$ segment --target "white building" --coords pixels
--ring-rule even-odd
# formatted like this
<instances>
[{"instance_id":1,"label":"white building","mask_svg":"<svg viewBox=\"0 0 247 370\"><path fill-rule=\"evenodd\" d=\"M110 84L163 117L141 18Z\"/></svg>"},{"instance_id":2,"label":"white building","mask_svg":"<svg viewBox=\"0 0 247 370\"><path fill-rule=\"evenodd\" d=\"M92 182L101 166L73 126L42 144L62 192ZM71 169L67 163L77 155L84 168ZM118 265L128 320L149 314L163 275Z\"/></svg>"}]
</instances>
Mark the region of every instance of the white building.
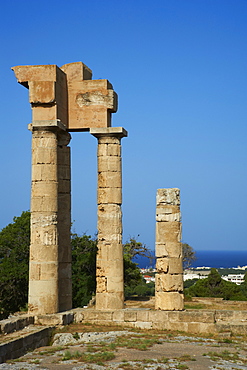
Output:
<instances>
[{"instance_id":1,"label":"white building","mask_svg":"<svg viewBox=\"0 0 247 370\"><path fill-rule=\"evenodd\" d=\"M202 279L207 278L210 272L210 270L200 271L195 271L197 272L187 269L189 270L184 270L183 280L186 281L186 280L195 279Z\"/></svg>"},{"instance_id":2,"label":"white building","mask_svg":"<svg viewBox=\"0 0 247 370\"><path fill-rule=\"evenodd\" d=\"M155 282L155 277L154 276L144 275L143 276L144 280L145 278L146 283Z\"/></svg>"},{"instance_id":3,"label":"white building","mask_svg":"<svg viewBox=\"0 0 247 370\"><path fill-rule=\"evenodd\" d=\"M244 274L229 274L221 277L223 278L221 279L225 279L223 280L228 281L236 283L238 285L242 284L244 281Z\"/></svg>"}]
</instances>

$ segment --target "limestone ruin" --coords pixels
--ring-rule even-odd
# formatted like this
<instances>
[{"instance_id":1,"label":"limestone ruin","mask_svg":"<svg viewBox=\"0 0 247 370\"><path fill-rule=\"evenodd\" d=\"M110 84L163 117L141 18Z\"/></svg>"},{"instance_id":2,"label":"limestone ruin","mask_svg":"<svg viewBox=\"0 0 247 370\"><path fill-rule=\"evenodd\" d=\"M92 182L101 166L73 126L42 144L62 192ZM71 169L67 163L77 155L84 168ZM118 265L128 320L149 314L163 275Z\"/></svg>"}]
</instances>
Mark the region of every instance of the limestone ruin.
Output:
<instances>
[{"instance_id":1,"label":"limestone ruin","mask_svg":"<svg viewBox=\"0 0 247 370\"><path fill-rule=\"evenodd\" d=\"M109 307L117 309L123 308L124 298L124 283L123 260L122 235L122 213L121 209L122 199L122 186L121 153L121 138L127 136L127 132L122 128L117 128L113 127L104 129L90 129L90 133L98 139L98 189L97 193L98 211L98 247L96 273L96 309L108 309Z\"/></svg>"},{"instance_id":2,"label":"limestone ruin","mask_svg":"<svg viewBox=\"0 0 247 370\"><path fill-rule=\"evenodd\" d=\"M158 189L156 199L156 266L155 289L155 308L165 310L182 310L184 301L183 296L183 275L182 258L181 235L181 224L180 201L180 191L176 188L172 188L170 189Z\"/></svg>"},{"instance_id":3,"label":"limestone ruin","mask_svg":"<svg viewBox=\"0 0 247 370\"><path fill-rule=\"evenodd\" d=\"M31 314L50 314L72 309L71 254L70 237L71 215L71 171L69 142L71 138L69 131L88 131L98 139L98 188L97 192L98 214L98 249L96 267L96 310L109 310L122 309L124 305L124 284L122 238L122 184L121 139L128 135L123 127L111 127L111 113L117 112L117 96L108 80L92 80L92 71L84 64L80 62L65 65L60 68L54 65L17 66L12 68L19 83L29 89L29 99L32 110L32 123L28 126L32 134L32 175L31 198L31 229L28 307ZM179 189L159 189L157 195L156 255L157 259L156 292L156 309L169 310L183 310L183 288L182 259L180 237L181 231Z\"/></svg>"},{"instance_id":4,"label":"limestone ruin","mask_svg":"<svg viewBox=\"0 0 247 370\"><path fill-rule=\"evenodd\" d=\"M54 65L17 66L12 68L19 83L29 89L29 99L32 109L32 122L29 126L32 136L32 177L31 200L31 233L30 256L29 295L29 312L39 314L55 313L73 308L72 307L70 230L71 220L70 147L66 146L70 143L70 132L77 131L89 131L98 138L98 208L99 250L97 258L97 307L112 309L123 307L123 277L121 200L122 188L120 139L128 134L123 128L111 128L111 113L117 112L117 95L114 91L112 85L106 80L92 80L92 71L84 64L79 62L64 65L60 68Z\"/></svg>"}]
</instances>

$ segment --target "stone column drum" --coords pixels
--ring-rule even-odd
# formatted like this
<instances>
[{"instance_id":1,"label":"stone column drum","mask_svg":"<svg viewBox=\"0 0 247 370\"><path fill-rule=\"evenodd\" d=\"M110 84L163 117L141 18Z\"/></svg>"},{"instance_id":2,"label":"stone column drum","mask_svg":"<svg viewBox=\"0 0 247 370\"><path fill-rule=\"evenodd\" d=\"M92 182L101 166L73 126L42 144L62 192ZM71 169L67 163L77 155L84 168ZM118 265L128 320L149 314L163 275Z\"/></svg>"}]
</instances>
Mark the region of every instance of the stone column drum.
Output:
<instances>
[{"instance_id":1,"label":"stone column drum","mask_svg":"<svg viewBox=\"0 0 247 370\"><path fill-rule=\"evenodd\" d=\"M155 292L155 309L168 310L183 310L184 305L183 298L183 277L182 256L181 233L180 195L180 190L176 188L169 189L158 189L156 199L156 269Z\"/></svg>"},{"instance_id":2,"label":"stone column drum","mask_svg":"<svg viewBox=\"0 0 247 370\"><path fill-rule=\"evenodd\" d=\"M70 148L66 146L70 140L70 135L59 121L47 122L47 126L43 120L41 127L40 123L36 126L34 121L29 127L32 132L32 178L31 201L31 233L30 256L29 289L29 312L41 314L52 313L66 310L72 308L71 267L70 228L71 224L70 213Z\"/></svg>"},{"instance_id":3,"label":"stone column drum","mask_svg":"<svg viewBox=\"0 0 247 370\"><path fill-rule=\"evenodd\" d=\"M124 304L124 285L123 262L122 237L122 214L121 210L122 198L121 140L121 138L127 136L127 132L123 128L111 127L112 128L90 129L90 133L98 139L98 189L97 193L98 211L98 247L96 269L96 309L122 309Z\"/></svg>"}]
</instances>

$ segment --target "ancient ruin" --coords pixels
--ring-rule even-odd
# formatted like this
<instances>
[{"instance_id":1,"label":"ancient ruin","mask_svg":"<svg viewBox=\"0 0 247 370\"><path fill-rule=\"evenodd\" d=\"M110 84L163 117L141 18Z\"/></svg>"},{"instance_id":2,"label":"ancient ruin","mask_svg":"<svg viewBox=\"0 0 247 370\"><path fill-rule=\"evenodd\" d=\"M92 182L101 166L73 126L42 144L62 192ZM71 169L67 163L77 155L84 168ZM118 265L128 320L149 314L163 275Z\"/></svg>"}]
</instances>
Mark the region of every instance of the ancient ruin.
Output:
<instances>
[{"instance_id":1,"label":"ancient ruin","mask_svg":"<svg viewBox=\"0 0 247 370\"><path fill-rule=\"evenodd\" d=\"M111 114L117 110L117 96L108 80L92 80L92 71L81 62L65 65L60 68L55 65L29 66L21 66L13 67L18 82L29 89L29 98L32 109L32 122L28 127L32 134L31 226L28 315L13 315L5 320L0 321L0 332L2 339L0 346L0 363L18 357L31 350L48 344L54 327L60 325L65 326L71 323L90 323L94 325L115 325L131 328L180 331L197 334L207 334L219 335L220 343L234 335L242 336L247 334L247 319L246 302L235 302L238 309L232 309L233 302L223 301L223 308L211 308L218 298L204 298L210 309L196 310L184 309L181 231L180 190L176 188L166 189L158 189L156 199L156 255L155 310L146 306L124 309L123 252L122 243L122 186L121 139L127 136L127 132L121 127L111 127ZM89 307L72 309L71 256L70 237L71 215L71 180L70 149L68 145L73 131L88 131L98 139L98 187L97 192L98 214L98 245L96 277L97 281L96 294L96 308Z\"/></svg>"},{"instance_id":2,"label":"ancient ruin","mask_svg":"<svg viewBox=\"0 0 247 370\"><path fill-rule=\"evenodd\" d=\"M29 99L32 109L32 122L29 126L32 136L32 178L31 201L31 235L30 258L29 293L29 312L39 314L54 313L70 309L72 305L70 228L71 222L70 148L66 145L70 142L70 131L89 131L98 138L99 145L98 154L98 205L99 250L97 260L97 307L112 309L123 307L123 275L121 197L122 190L121 179L121 160L120 139L128 134L123 128L111 128L111 114L117 110L117 95L114 91L112 85L106 80L92 80L92 72L84 63L79 62L64 65L60 68L54 65L17 66L12 68L19 83L29 89Z\"/></svg>"},{"instance_id":3,"label":"ancient ruin","mask_svg":"<svg viewBox=\"0 0 247 370\"><path fill-rule=\"evenodd\" d=\"M182 258L181 235L180 193L179 189L175 188L169 189L158 189L156 199L156 258L155 297L155 308L165 310L183 310L184 305L183 302L183 275Z\"/></svg>"},{"instance_id":4,"label":"ancient ruin","mask_svg":"<svg viewBox=\"0 0 247 370\"><path fill-rule=\"evenodd\" d=\"M122 181L121 158L121 138L127 136L127 132L122 128L111 127L104 129L90 129L90 133L98 139L98 188L97 192L98 212L98 246L96 276L96 309L102 309L113 308L118 309L123 308L124 296L123 250L122 245L122 213L121 209L122 199Z\"/></svg>"},{"instance_id":5,"label":"ancient ruin","mask_svg":"<svg viewBox=\"0 0 247 370\"><path fill-rule=\"evenodd\" d=\"M124 285L122 235L122 186L121 139L127 136L127 132L121 127L111 127L111 114L117 110L117 96L108 80L92 80L92 72L84 63L79 62L64 65L60 68L54 65L17 66L13 68L18 82L29 89L29 98L32 109L32 123L28 125L32 135L32 176L31 199L31 233L30 252L29 297L28 304L30 313L41 314L49 314L68 310L72 308L71 258L70 236L71 216L71 171L69 142L71 138L69 132L78 131L88 131L98 139L98 188L97 192L98 214L98 249L96 267L96 309L122 309L124 305ZM183 294L182 255L180 239L181 230L179 189L159 189L157 195L157 207L156 248L157 266L155 302L155 308L165 310L183 310Z\"/></svg>"}]
</instances>

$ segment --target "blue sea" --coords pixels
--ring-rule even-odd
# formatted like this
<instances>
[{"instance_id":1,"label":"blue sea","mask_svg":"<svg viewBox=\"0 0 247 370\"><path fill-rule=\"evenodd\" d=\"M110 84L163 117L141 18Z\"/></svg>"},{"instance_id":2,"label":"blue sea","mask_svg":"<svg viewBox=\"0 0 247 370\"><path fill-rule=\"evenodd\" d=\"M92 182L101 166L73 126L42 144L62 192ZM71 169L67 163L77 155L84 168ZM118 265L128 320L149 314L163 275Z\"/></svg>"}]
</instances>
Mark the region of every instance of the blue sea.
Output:
<instances>
[{"instance_id":1,"label":"blue sea","mask_svg":"<svg viewBox=\"0 0 247 370\"><path fill-rule=\"evenodd\" d=\"M242 266L247 266L247 250L241 251L230 251L202 250L198 250L200 251L195 251L197 259L192 265L191 267L199 267L206 266L204 267L224 268L228 268ZM138 263L138 266L141 268L155 267L155 260L153 260L151 264L148 258L141 257L137 257L132 261ZM154 251L153 254L154 257Z\"/></svg>"},{"instance_id":2,"label":"blue sea","mask_svg":"<svg viewBox=\"0 0 247 370\"><path fill-rule=\"evenodd\" d=\"M242 266L246 266L247 264L247 250L237 251L219 251L213 250L215 251L200 250L202 251L196 251L196 255L197 259L192 265L192 267L203 267L201 266L219 268L223 267L224 268L228 268Z\"/></svg>"}]
</instances>

